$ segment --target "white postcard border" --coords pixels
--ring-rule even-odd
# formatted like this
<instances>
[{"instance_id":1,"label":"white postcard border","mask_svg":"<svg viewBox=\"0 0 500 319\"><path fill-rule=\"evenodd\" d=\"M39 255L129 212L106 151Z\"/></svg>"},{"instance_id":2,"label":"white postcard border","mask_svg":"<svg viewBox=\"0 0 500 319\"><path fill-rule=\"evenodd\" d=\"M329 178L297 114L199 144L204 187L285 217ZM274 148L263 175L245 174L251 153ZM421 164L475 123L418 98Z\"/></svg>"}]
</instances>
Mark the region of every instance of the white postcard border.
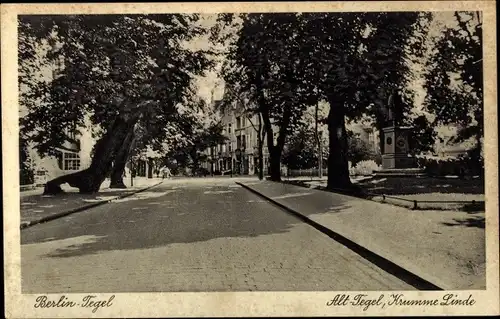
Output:
<instances>
[{"instance_id":1,"label":"white postcard border","mask_svg":"<svg viewBox=\"0 0 500 319\"><path fill-rule=\"evenodd\" d=\"M499 314L498 205L498 143L497 128L496 21L494 1L380 1L376 2L320 2L206 3L143 3L47 4L1 5L2 128L4 233L4 271L6 314L7 318L55 317L188 317L221 316L370 316L415 315L474 315ZM416 292L372 292L231 292L209 293L133 293L93 294L108 300L113 294L112 306L104 307L93 313L91 309L69 308L58 308L40 309L34 308L35 300L39 295L21 294L20 228L18 153L17 42L17 14L74 14L194 12L199 13L237 12L338 11L454 11L459 10L483 10L485 124L486 206L486 221L487 289L474 291ZM397 293L403 293L407 299L440 299L446 294L455 294L465 300L470 294L476 303L471 306L451 306L373 307L365 311L360 307L329 307L326 303L337 294L353 294L362 293L376 299L382 294L386 296ZM65 294L72 299L81 299L87 294Z\"/></svg>"}]
</instances>

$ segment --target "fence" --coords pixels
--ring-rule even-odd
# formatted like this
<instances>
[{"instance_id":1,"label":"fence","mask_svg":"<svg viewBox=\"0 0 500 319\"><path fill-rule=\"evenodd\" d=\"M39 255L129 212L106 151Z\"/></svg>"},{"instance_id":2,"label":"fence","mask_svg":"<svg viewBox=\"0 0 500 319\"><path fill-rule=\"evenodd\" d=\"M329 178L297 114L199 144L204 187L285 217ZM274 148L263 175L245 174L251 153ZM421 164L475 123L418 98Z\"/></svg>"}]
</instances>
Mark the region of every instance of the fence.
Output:
<instances>
[{"instance_id":1,"label":"fence","mask_svg":"<svg viewBox=\"0 0 500 319\"><path fill-rule=\"evenodd\" d=\"M383 194L373 194L367 193L368 196L372 196L372 199L378 200L385 203L388 203L413 209L447 209L460 208L473 211L485 209L485 201L477 200L430 200L414 199L404 198L396 196Z\"/></svg>"},{"instance_id":2,"label":"fence","mask_svg":"<svg viewBox=\"0 0 500 319\"><path fill-rule=\"evenodd\" d=\"M287 176L290 177L315 177L319 176L319 169L315 168L311 168L313 169L306 169L290 170L292 169L287 170ZM328 172L328 169L324 169L322 170L323 176L327 176Z\"/></svg>"}]
</instances>

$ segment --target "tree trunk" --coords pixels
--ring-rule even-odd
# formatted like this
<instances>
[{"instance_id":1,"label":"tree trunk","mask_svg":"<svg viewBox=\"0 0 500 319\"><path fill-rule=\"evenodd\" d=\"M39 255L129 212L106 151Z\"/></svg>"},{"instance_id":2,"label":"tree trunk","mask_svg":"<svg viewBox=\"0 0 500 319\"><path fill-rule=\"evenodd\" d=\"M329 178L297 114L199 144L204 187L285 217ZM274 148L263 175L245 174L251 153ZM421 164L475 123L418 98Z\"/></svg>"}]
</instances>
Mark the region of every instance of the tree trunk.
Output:
<instances>
[{"instance_id":1,"label":"tree trunk","mask_svg":"<svg viewBox=\"0 0 500 319\"><path fill-rule=\"evenodd\" d=\"M270 179L274 181L281 181L279 168L276 172L275 168L279 166L280 157L276 158L276 153L274 143L274 139L272 127L269 116L265 111L261 113L263 119L264 125L264 129L266 132L267 144L269 155L269 163L268 174L270 175Z\"/></svg>"},{"instance_id":2,"label":"tree trunk","mask_svg":"<svg viewBox=\"0 0 500 319\"><path fill-rule=\"evenodd\" d=\"M292 107L285 108L282 121L280 126L276 146L274 143L274 135L270 115L270 108L265 99L262 82L262 76L258 76L255 84L257 88L258 94L259 112L264 125L263 127L267 136L267 146L269 151L270 171L270 179L274 181L281 181L281 157L287 134L287 130L292 116ZM294 82L291 78L289 83ZM290 77L289 73L288 77Z\"/></svg>"},{"instance_id":3,"label":"tree trunk","mask_svg":"<svg viewBox=\"0 0 500 319\"><path fill-rule=\"evenodd\" d=\"M263 143L261 139L259 137L258 144L258 172L259 180L263 180L264 178L264 165L263 161L264 157L263 154Z\"/></svg>"},{"instance_id":4,"label":"tree trunk","mask_svg":"<svg viewBox=\"0 0 500 319\"><path fill-rule=\"evenodd\" d=\"M263 180L264 178L264 154L263 150L265 134L265 130L263 130L263 127L261 115L259 113L259 120L258 133L257 131L258 137L258 146L259 166L258 168L259 172L259 180Z\"/></svg>"},{"instance_id":5,"label":"tree trunk","mask_svg":"<svg viewBox=\"0 0 500 319\"><path fill-rule=\"evenodd\" d=\"M147 159L148 161L148 174L147 174L149 179L153 178L153 171L154 165L153 158L149 158Z\"/></svg>"},{"instance_id":6,"label":"tree trunk","mask_svg":"<svg viewBox=\"0 0 500 319\"><path fill-rule=\"evenodd\" d=\"M322 147L318 129L318 116L319 106L319 102L316 103L315 114L315 137L317 142L318 148L318 175L320 179L321 179L323 175L322 166Z\"/></svg>"},{"instance_id":7,"label":"tree trunk","mask_svg":"<svg viewBox=\"0 0 500 319\"><path fill-rule=\"evenodd\" d=\"M322 178L323 176L323 146L321 141L321 137L320 135L319 142L319 156L318 160L319 172L319 178Z\"/></svg>"},{"instance_id":8,"label":"tree trunk","mask_svg":"<svg viewBox=\"0 0 500 319\"><path fill-rule=\"evenodd\" d=\"M123 177L127 160L128 160L130 154L130 150L133 142L134 136L134 132L133 128L128 132L124 141L115 158L111 174L110 188L126 188L126 187L123 181Z\"/></svg>"},{"instance_id":9,"label":"tree trunk","mask_svg":"<svg viewBox=\"0 0 500 319\"><path fill-rule=\"evenodd\" d=\"M290 122L291 114L291 110L286 108L283 116L283 120L281 125L279 129L279 134L277 140L276 145L274 145L274 138L272 126L269 116L270 114L262 113L264 123L264 127L267 135L267 143L269 152L270 170L269 174L272 181L281 181L281 156L283 151L284 145L286 138L286 134L287 128Z\"/></svg>"},{"instance_id":10,"label":"tree trunk","mask_svg":"<svg viewBox=\"0 0 500 319\"><path fill-rule=\"evenodd\" d=\"M280 161L281 153L281 152L278 147L274 146L273 135L272 128L271 130L267 129L267 144L269 155L269 165L268 174L270 175L270 179L273 181L281 181Z\"/></svg>"},{"instance_id":11,"label":"tree trunk","mask_svg":"<svg viewBox=\"0 0 500 319\"><path fill-rule=\"evenodd\" d=\"M193 148L190 152L190 156L192 161L191 166L192 172L191 172L193 176L196 176L198 173L200 164L199 161L199 156L196 148Z\"/></svg>"},{"instance_id":12,"label":"tree trunk","mask_svg":"<svg viewBox=\"0 0 500 319\"><path fill-rule=\"evenodd\" d=\"M67 183L71 186L79 189L80 193L94 193L98 191L107 174L111 169L112 164L118 151L126 137L127 133L133 128L139 116L134 116L131 120L118 116L102 138L96 143L94 155L90 167L81 171L56 178L48 182L45 187L44 194L57 194L63 192L60 185Z\"/></svg>"},{"instance_id":13,"label":"tree trunk","mask_svg":"<svg viewBox=\"0 0 500 319\"><path fill-rule=\"evenodd\" d=\"M328 119L329 141L328 175L327 188L332 190L335 189L351 189L352 185L349 174L347 152L348 148L347 139L347 134L345 124L344 106L343 102L329 97L330 109Z\"/></svg>"},{"instance_id":14,"label":"tree trunk","mask_svg":"<svg viewBox=\"0 0 500 319\"><path fill-rule=\"evenodd\" d=\"M278 147L274 146L273 146L270 151L270 180L275 181L281 181L281 151Z\"/></svg>"}]
</instances>

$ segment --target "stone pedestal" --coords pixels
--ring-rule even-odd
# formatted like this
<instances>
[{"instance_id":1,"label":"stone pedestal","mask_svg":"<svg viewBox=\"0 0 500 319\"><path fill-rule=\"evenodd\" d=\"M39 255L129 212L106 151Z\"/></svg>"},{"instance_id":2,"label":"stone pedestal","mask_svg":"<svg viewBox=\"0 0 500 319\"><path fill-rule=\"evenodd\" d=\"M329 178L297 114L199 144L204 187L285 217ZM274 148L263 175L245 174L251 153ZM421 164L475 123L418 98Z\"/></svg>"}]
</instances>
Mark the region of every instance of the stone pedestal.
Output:
<instances>
[{"instance_id":1,"label":"stone pedestal","mask_svg":"<svg viewBox=\"0 0 500 319\"><path fill-rule=\"evenodd\" d=\"M416 158L409 156L410 150L409 141L411 137L411 127L405 127L391 126L383 129L384 139L382 162L382 170L374 172L376 176L381 177L424 177L425 175L423 169L417 168Z\"/></svg>"},{"instance_id":2,"label":"stone pedestal","mask_svg":"<svg viewBox=\"0 0 500 319\"><path fill-rule=\"evenodd\" d=\"M402 127L392 126L383 129L384 139L384 143L382 159L382 169L398 169L415 168L416 166L415 158L409 156L410 151L409 142L411 131L411 127Z\"/></svg>"}]
</instances>

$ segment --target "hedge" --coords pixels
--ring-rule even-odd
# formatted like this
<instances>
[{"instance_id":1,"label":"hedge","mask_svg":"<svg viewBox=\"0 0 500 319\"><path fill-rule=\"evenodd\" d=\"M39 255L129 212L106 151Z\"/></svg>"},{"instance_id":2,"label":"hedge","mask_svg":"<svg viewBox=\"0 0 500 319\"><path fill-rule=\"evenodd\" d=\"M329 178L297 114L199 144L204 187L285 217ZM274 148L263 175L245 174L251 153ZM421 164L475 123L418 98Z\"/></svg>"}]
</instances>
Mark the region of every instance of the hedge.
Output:
<instances>
[{"instance_id":1,"label":"hedge","mask_svg":"<svg viewBox=\"0 0 500 319\"><path fill-rule=\"evenodd\" d=\"M445 158L443 159L435 157L417 157L417 162L419 167L424 169L427 175L432 176L442 176L453 175L461 177L470 176L484 176L484 163L467 156L462 156L457 158Z\"/></svg>"}]
</instances>

